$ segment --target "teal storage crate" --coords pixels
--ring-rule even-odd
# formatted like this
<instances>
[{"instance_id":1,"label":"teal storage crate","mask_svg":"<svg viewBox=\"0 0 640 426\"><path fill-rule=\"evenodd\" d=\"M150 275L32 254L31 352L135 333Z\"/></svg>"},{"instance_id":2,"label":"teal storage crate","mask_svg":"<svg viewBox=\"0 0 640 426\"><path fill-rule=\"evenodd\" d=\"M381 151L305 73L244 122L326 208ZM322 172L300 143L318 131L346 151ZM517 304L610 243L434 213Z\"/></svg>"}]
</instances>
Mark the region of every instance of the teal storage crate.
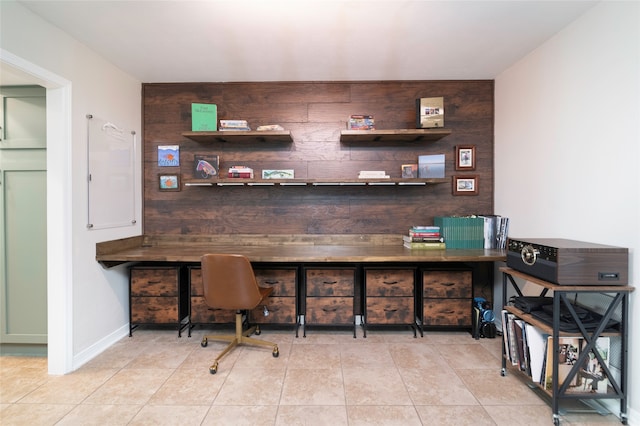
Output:
<instances>
[{"instance_id":1,"label":"teal storage crate","mask_svg":"<svg viewBox=\"0 0 640 426\"><path fill-rule=\"evenodd\" d=\"M443 235L447 249L484 249L484 219L481 217L434 217L434 225L440 227L441 234Z\"/></svg>"}]
</instances>

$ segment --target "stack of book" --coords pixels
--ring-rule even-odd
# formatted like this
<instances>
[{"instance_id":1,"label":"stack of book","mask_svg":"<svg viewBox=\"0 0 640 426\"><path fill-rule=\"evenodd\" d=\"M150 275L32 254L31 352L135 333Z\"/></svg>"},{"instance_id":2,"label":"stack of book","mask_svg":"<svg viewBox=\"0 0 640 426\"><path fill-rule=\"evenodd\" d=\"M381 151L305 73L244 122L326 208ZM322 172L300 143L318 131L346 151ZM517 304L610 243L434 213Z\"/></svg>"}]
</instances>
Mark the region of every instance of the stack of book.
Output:
<instances>
[{"instance_id":1,"label":"stack of book","mask_svg":"<svg viewBox=\"0 0 640 426\"><path fill-rule=\"evenodd\" d=\"M359 174L358 178L363 179L374 179L385 178L389 178L391 177L385 173L387 172L383 171L370 171L364 170L359 172Z\"/></svg>"},{"instance_id":2,"label":"stack of book","mask_svg":"<svg viewBox=\"0 0 640 426\"><path fill-rule=\"evenodd\" d=\"M243 166L233 166L229 168L228 173L228 177L231 178L250 178L250 179L254 178L254 172L251 168Z\"/></svg>"},{"instance_id":3,"label":"stack of book","mask_svg":"<svg viewBox=\"0 0 640 426\"><path fill-rule=\"evenodd\" d=\"M219 131L249 131L252 129L248 125L247 120L220 120L220 124Z\"/></svg>"},{"instance_id":4,"label":"stack of book","mask_svg":"<svg viewBox=\"0 0 640 426\"><path fill-rule=\"evenodd\" d=\"M410 249L432 249L439 250L446 249L445 241L440 232L440 227L436 226L414 226L409 229L409 234L404 236L403 237L403 246Z\"/></svg>"}]
</instances>

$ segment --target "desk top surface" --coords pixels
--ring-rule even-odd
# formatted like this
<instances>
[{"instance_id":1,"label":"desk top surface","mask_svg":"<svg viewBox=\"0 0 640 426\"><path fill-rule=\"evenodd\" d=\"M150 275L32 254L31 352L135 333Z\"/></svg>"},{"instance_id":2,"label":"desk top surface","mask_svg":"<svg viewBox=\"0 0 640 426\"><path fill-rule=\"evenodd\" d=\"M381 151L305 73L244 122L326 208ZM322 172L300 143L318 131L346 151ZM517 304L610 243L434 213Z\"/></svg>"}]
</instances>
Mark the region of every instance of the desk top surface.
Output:
<instances>
[{"instance_id":1,"label":"desk top surface","mask_svg":"<svg viewBox=\"0 0 640 426\"><path fill-rule=\"evenodd\" d=\"M173 244L167 242L158 245L146 244L141 240L126 239L113 242L97 243L96 260L106 266L114 266L121 263L132 262L199 262L203 254L210 253L231 253L246 255L251 262L292 263L328 263L351 262L363 263L408 262L414 263L425 262L482 262L505 261L506 255L504 250L484 249L423 250L409 249L399 245L368 245L298 244L294 243L273 245L213 244L199 242L192 244L181 242Z\"/></svg>"}]
</instances>

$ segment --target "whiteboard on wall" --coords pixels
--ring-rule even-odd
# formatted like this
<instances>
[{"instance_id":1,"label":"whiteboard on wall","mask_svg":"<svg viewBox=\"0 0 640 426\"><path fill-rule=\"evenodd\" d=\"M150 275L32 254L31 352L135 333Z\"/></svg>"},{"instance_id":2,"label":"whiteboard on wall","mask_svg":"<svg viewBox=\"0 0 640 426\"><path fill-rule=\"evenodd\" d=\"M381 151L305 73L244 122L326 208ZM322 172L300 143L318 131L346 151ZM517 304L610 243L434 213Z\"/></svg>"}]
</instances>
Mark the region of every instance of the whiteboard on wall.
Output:
<instances>
[{"instance_id":1,"label":"whiteboard on wall","mask_svg":"<svg viewBox=\"0 0 640 426\"><path fill-rule=\"evenodd\" d=\"M99 229L130 226L135 225L135 168L136 136L134 131L128 131L111 122L87 114L87 157L88 204L87 229Z\"/></svg>"}]
</instances>

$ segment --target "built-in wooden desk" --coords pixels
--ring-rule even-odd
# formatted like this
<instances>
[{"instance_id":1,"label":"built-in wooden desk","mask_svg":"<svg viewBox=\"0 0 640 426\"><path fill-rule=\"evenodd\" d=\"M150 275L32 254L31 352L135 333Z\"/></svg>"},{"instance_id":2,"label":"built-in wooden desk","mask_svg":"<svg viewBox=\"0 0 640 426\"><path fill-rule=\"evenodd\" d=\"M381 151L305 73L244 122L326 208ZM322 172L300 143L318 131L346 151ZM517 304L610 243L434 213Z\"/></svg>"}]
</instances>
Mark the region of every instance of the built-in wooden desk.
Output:
<instances>
[{"instance_id":1,"label":"built-in wooden desk","mask_svg":"<svg viewBox=\"0 0 640 426\"><path fill-rule=\"evenodd\" d=\"M434 250L412 250L402 247L402 235L264 235L182 236L139 236L96 244L96 260L107 268L126 263L132 263L132 282L138 284L136 296L140 299L131 299L135 315L135 302L158 303L158 295L144 292L147 274L153 274L156 282L159 268L168 268L172 281L162 288L172 287L180 301L177 314L172 309L168 323L189 323L188 317L198 299L188 297L193 294L192 277L197 277L201 257L206 253L235 253L247 256L257 270L295 270L295 300L296 320L298 324L311 309L312 303L345 303L343 298L324 296L318 282L332 283L331 273L344 282L346 270L353 288L347 296L353 300L353 311L349 310L349 322L358 315L366 325L367 297L387 313L379 325L394 324L394 315L400 318L401 310L407 311L406 300L399 297L393 298L395 290L384 288L401 282L414 296L413 313L402 318L410 317L413 328L422 331L425 326L471 328L472 297L482 296L491 301L493 285L493 262L507 260L504 250L474 249ZM343 306L323 306L312 316L319 325L343 324L345 316L337 313ZM455 280L464 278L465 274L472 274L472 283L461 293ZM365 291L367 277L377 282L378 293L370 294ZM132 323L163 323L156 316L137 319L133 314ZM444 289L432 296L423 294L435 286ZM425 287L426 277L438 276ZM457 288L457 294L449 294L449 287ZM150 310L157 312L157 306L149 306ZM402 300L404 305L394 306Z\"/></svg>"},{"instance_id":2,"label":"built-in wooden desk","mask_svg":"<svg viewBox=\"0 0 640 426\"><path fill-rule=\"evenodd\" d=\"M432 262L483 262L506 261L505 250L475 249L433 250L412 250L402 247L402 235L252 235L220 236L183 236L140 236L98 243L96 247L96 260L106 267L110 267L129 262L162 262L199 263L201 256L207 253L233 253L246 255L252 262L277 263L332 263L341 262L370 263L409 262L413 263Z\"/></svg>"}]
</instances>

